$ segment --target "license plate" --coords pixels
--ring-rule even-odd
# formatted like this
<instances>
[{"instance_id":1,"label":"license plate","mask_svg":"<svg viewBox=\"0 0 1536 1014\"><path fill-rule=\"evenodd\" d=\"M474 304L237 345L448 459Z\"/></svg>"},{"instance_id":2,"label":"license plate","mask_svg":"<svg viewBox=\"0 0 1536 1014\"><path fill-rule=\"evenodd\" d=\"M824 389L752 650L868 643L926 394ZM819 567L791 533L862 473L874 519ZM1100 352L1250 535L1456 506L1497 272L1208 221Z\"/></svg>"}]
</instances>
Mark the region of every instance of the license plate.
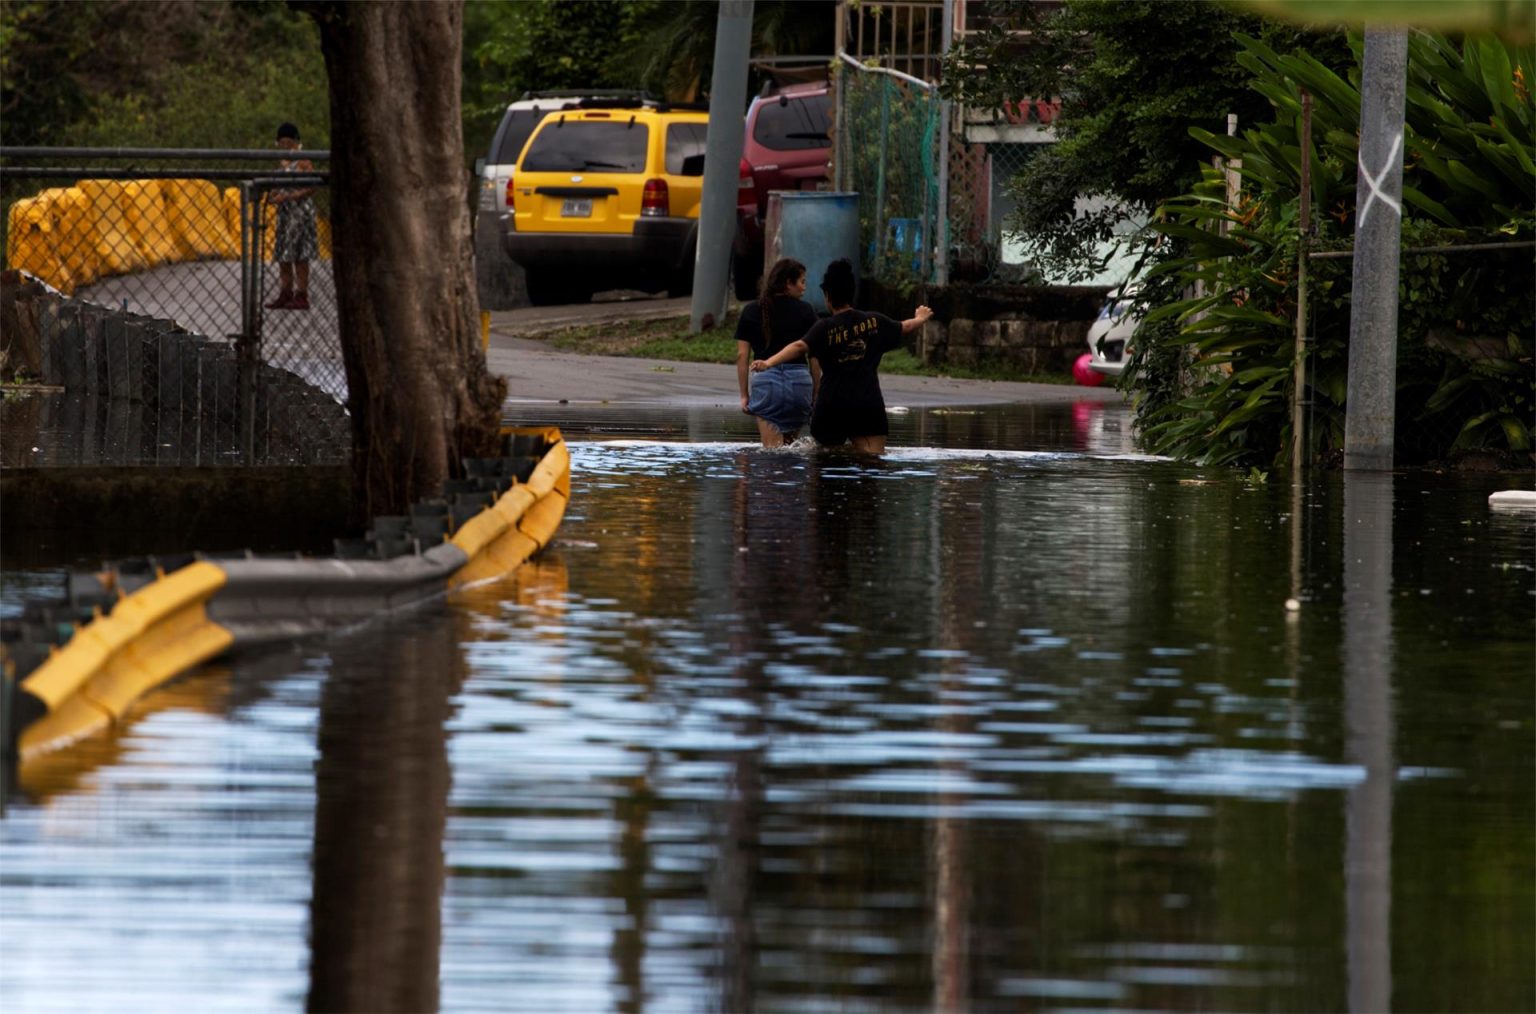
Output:
<instances>
[{"instance_id":1,"label":"license plate","mask_svg":"<svg viewBox=\"0 0 1536 1014\"><path fill-rule=\"evenodd\" d=\"M561 217L579 217L586 218L591 217L592 209L592 202L590 198L567 198L563 200Z\"/></svg>"}]
</instances>

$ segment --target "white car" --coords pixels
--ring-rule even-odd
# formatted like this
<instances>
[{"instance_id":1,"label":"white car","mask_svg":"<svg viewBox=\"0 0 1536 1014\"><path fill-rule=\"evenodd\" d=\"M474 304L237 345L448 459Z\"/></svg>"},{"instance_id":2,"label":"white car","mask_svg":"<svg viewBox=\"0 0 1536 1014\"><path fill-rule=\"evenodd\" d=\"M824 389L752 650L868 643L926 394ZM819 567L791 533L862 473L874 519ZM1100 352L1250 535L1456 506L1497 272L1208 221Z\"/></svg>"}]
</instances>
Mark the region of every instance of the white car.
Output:
<instances>
[{"instance_id":1,"label":"white car","mask_svg":"<svg viewBox=\"0 0 1536 1014\"><path fill-rule=\"evenodd\" d=\"M1120 376L1130 353L1129 343L1141 319L1135 312L1135 287L1123 286L1110 292L1098 317L1088 331L1087 342L1092 358L1088 365L1095 372L1114 377Z\"/></svg>"}]
</instances>

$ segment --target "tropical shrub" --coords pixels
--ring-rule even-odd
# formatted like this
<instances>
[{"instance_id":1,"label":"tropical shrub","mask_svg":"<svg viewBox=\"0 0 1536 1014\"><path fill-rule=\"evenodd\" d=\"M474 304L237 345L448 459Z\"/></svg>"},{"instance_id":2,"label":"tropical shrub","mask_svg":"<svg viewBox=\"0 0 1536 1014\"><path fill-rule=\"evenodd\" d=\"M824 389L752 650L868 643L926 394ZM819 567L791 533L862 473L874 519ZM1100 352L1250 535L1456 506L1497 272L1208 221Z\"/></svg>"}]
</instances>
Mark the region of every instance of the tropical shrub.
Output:
<instances>
[{"instance_id":1,"label":"tropical shrub","mask_svg":"<svg viewBox=\"0 0 1536 1014\"><path fill-rule=\"evenodd\" d=\"M1211 168L1190 194L1162 205L1154 229L1164 238L1141 297L1152 308L1136 341L1139 352L1125 382L1139 393L1138 420L1152 450L1243 467L1282 461L1289 445L1297 286L1302 88L1312 95L1312 251L1349 249L1354 225L1360 70L1341 77L1304 53L1280 55L1257 39L1243 36L1240 60L1274 108L1274 120L1230 137L1191 127L1190 133L1242 169L1241 201L1229 207L1225 177ZM1531 249L1457 250L1488 243L1527 243L1533 238L1533 119L1527 80L1533 52L1484 37L1453 44L1441 36L1418 32L1409 38L1395 448L1403 463L1444 460L1468 451L1529 452L1536 385L1532 364L1533 306ZM1348 259L1309 260L1307 380L1312 457L1325 459L1342 449L1351 279Z\"/></svg>"}]
</instances>

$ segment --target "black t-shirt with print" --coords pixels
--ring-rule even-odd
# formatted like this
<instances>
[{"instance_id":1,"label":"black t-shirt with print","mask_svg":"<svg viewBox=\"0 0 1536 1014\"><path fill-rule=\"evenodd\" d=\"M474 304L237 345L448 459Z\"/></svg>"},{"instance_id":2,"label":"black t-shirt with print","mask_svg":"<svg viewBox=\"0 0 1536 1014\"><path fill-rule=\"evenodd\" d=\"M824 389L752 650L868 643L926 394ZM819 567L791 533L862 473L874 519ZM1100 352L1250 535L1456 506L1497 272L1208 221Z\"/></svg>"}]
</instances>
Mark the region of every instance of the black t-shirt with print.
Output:
<instances>
[{"instance_id":1,"label":"black t-shirt with print","mask_svg":"<svg viewBox=\"0 0 1536 1014\"><path fill-rule=\"evenodd\" d=\"M811 355L818 360L822 373L821 386L817 397L816 412L820 415L824 409L844 412L866 410L884 412L884 405L878 379L878 368L882 355L901 346L902 340L901 323L882 314L849 309L818 322L804 337Z\"/></svg>"},{"instance_id":2,"label":"black t-shirt with print","mask_svg":"<svg viewBox=\"0 0 1536 1014\"><path fill-rule=\"evenodd\" d=\"M744 305L736 329L736 339L750 344L755 359L767 359L791 343L803 337L819 319L809 302L782 294L771 301L769 319L769 336L763 334L761 302L754 301ZM803 357L797 362L804 363Z\"/></svg>"}]
</instances>

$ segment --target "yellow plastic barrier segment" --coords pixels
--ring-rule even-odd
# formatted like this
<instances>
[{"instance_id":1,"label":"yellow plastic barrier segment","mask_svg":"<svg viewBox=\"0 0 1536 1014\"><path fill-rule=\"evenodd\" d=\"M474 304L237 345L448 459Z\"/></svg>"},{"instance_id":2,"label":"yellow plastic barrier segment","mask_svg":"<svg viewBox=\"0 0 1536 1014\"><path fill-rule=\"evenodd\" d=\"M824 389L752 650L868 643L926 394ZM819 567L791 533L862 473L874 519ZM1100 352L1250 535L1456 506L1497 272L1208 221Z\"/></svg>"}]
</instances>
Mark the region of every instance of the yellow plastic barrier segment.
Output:
<instances>
[{"instance_id":1,"label":"yellow plastic barrier segment","mask_svg":"<svg viewBox=\"0 0 1536 1014\"><path fill-rule=\"evenodd\" d=\"M243 228L241 213L240 189L234 187L224 188L222 195L222 210L226 233L226 258L237 259L241 256Z\"/></svg>"},{"instance_id":2,"label":"yellow plastic barrier segment","mask_svg":"<svg viewBox=\"0 0 1536 1014\"><path fill-rule=\"evenodd\" d=\"M194 260L224 256L228 236L224 225L222 195L211 181L192 179L161 180L161 193L177 260Z\"/></svg>"},{"instance_id":3,"label":"yellow plastic barrier segment","mask_svg":"<svg viewBox=\"0 0 1536 1014\"><path fill-rule=\"evenodd\" d=\"M69 281L69 286L54 286L67 294L73 292L75 286L88 285L100 278L103 272L99 252L100 241L98 221L92 213L90 200L79 186L64 188L54 199L51 205L57 252Z\"/></svg>"},{"instance_id":4,"label":"yellow plastic barrier segment","mask_svg":"<svg viewBox=\"0 0 1536 1014\"><path fill-rule=\"evenodd\" d=\"M57 255L51 210L50 191L44 191L35 197L18 199L9 209L7 235L7 267L26 271L62 291L68 289L67 274Z\"/></svg>"},{"instance_id":5,"label":"yellow plastic barrier segment","mask_svg":"<svg viewBox=\"0 0 1536 1014\"><path fill-rule=\"evenodd\" d=\"M147 266L151 268L176 261L178 252L163 196L162 180L122 181L121 208L126 227L126 232L140 252Z\"/></svg>"},{"instance_id":6,"label":"yellow plastic barrier segment","mask_svg":"<svg viewBox=\"0 0 1536 1014\"><path fill-rule=\"evenodd\" d=\"M490 507L461 526L449 541L466 554L468 562L450 577L448 583L450 589L506 574L519 566L548 542L563 517L568 497L570 455L557 428L503 429L504 435L539 435L552 442L527 482L514 485Z\"/></svg>"},{"instance_id":7,"label":"yellow plastic barrier segment","mask_svg":"<svg viewBox=\"0 0 1536 1014\"><path fill-rule=\"evenodd\" d=\"M551 491L556 491L568 499L569 493L570 457L568 448L562 440L549 449L526 483L540 497Z\"/></svg>"},{"instance_id":8,"label":"yellow plastic barrier segment","mask_svg":"<svg viewBox=\"0 0 1536 1014\"><path fill-rule=\"evenodd\" d=\"M448 585L450 589L469 583L502 575L514 569L538 549L540 544L518 531L518 522L536 502L535 495L527 485L517 485L501 496L496 503L464 524L449 540L469 557L469 561L449 578Z\"/></svg>"},{"instance_id":9,"label":"yellow plastic barrier segment","mask_svg":"<svg viewBox=\"0 0 1536 1014\"><path fill-rule=\"evenodd\" d=\"M24 730L17 743L20 760L64 746L111 724L142 694L233 645L233 634L206 618L206 601L227 582L223 569L199 560L121 599L110 614L80 628L71 640L21 683L21 689L45 703L49 714Z\"/></svg>"},{"instance_id":10,"label":"yellow plastic barrier segment","mask_svg":"<svg viewBox=\"0 0 1536 1014\"><path fill-rule=\"evenodd\" d=\"M518 531L535 542L540 549L549 542L558 528L567 505L567 497L558 490L554 490L531 506L518 523Z\"/></svg>"},{"instance_id":11,"label":"yellow plastic barrier segment","mask_svg":"<svg viewBox=\"0 0 1536 1014\"><path fill-rule=\"evenodd\" d=\"M94 255L97 269L92 278L143 271L148 264L134 239L127 209L127 191L124 182L112 180L80 180L79 185L86 214L93 217L96 223Z\"/></svg>"}]
</instances>

